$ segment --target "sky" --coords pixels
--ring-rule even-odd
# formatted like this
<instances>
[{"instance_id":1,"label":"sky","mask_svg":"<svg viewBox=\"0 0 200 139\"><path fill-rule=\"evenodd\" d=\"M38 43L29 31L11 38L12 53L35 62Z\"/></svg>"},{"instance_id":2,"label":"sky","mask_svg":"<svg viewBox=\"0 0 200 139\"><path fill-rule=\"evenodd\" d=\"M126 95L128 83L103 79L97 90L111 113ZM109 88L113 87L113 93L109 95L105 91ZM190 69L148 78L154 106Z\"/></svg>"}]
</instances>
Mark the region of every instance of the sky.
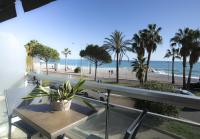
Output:
<instances>
[{"instance_id":1,"label":"sky","mask_svg":"<svg viewBox=\"0 0 200 139\"><path fill-rule=\"evenodd\" d=\"M68 48L72 51L72 55L69 56L70 59L80 59L79 54L80 50L85 48L87 44L96 44L101 45L104 43L105 37L108 37L113 31L117 30L121 31L125 35L125 39L131 39L134 33L136 33L140 30L146 28L148 24L154 23L161 27L162 27L161 34L163 38L163 43L159 45L156 51L152 56L152 60L168 60L163 58L170 44L169 40L173 37L176 31L180 28L190 27L195 29L200 27L200 0L58 0L42 7L26 13L23 12L20 0L16 0L17 10L17 17L7 21L0 23L0 41L5 38L3 35L15 37L14 41L17 41L22 48L28 42L33 39L37 40L40 42L61 52L64 48ZM127 53L131 60L135 55L131 53ZM61 58L65 57L61 53Z\"/></svg>"}]
</instances>

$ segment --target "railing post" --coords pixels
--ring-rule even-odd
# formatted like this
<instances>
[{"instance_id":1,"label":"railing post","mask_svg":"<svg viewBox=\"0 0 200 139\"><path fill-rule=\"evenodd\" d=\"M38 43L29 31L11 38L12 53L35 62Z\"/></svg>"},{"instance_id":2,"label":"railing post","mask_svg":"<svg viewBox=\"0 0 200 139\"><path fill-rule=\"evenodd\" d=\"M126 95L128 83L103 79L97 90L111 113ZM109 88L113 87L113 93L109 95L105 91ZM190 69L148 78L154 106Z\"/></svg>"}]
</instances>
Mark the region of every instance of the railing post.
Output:
<instances>
[{"instance_id":1,"label":"railing post","mask_svg":"<svg viewBox=\"0 0 200 139\"><path fill-rule=\"evenodd\" d=\"M13 116L8 116L8 125L9 123L8 128L8 139L11 139L11 133L12 131L11 132L12 128L11 130L12 126L12 119L11 121L12 117Z\"/></svg>"},{"instance_id":2,"label":"railing post","mask_svg":"<svg viewBox=\"0 0 200 139\"><path fill-rule=\"evenodd\" d=\"M109 123L109 119L110 107L109 109L110 105L109 106L110 102L110 94L111 90L107 90L107 97L106 110L106 126L105 135L105 139L108 139L109 134L108 131Z\"/></svg>"}]
</instances>

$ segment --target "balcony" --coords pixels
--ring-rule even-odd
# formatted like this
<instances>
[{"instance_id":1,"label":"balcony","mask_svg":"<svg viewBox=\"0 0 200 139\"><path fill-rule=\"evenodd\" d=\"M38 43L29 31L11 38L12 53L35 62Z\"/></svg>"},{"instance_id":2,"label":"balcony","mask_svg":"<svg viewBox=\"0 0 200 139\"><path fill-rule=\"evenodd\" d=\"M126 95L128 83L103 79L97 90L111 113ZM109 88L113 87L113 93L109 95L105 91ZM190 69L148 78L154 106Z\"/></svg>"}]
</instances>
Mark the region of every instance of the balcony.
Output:
<instances>
[{"instance_id":1,"label":"balcony","mask_svg":"<svg viewBox=\"0 0 200 139\"><path fill-rule=\"evenodd\" d=\"M192 119L199 113L200 107L200 98L192 96L186 96L182 95L156 91L134 88L125 87L121 86L98 83L87 81L85 84L85 88L90 90L95 88L105 92L108 99L102 101L87 97L78 95L76 97L73 101L74 104L85 105L81 100L87 100L93 106L97 109L97 112L93 114L88 116L82 120L71 126L67 129L65 134L68 138L77 139L81 139L94 138L94 136L99 138L114 139L123 139L132 127L134 122L143 111L130 106L133 104L128 100L138 99L164 103L179 107L180 108L190 108L190 112L185 112L186 117L173 117L150 112L147 113L142 120L141 124L138 125L138 129L136 133L136 139L198 139L200 136L199 130L200 128L200 123L198 123L198 119ZM0 133L1 131L0 138L7 138L7 119L4 98L2 93L0 104L1 107L0 112ZM58 83L63 81L68 80L67 76L51 75L48 76L44 75L35 74L31 74L31 76L35 76L41 80L47 80ZM25 134L16 128L12 133L12 138L24 138L27 136ZM36 135L32 138L47 138L44 136L40 137ZM119 101L113 101L113 97L117 97ZM73 85L77 81L71 80ZM186 119L187 115L190 119Z\"/></svg>"}]
</instances>

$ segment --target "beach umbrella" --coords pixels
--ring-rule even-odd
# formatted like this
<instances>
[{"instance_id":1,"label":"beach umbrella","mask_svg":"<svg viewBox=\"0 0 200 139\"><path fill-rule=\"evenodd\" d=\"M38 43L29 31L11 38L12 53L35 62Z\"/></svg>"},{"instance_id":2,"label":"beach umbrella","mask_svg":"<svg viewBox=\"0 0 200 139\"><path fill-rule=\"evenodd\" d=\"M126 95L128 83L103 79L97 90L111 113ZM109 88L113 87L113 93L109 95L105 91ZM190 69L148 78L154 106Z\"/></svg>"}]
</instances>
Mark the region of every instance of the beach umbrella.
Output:
<instances>
[{"instance_id":1,"label":"beach umbrella","mask_svg":"<svg viewBox=\"0 0 200 139\"><path fill-rule=\"evenodd\" d=\"M56 1L54 0L21 0L24 11L25 12L27 12L40 7L45 5L51 2Z\"/></svg>"},{"instance_id":2,"label":"beach umbrella","mask_svg":"<svg viewBox=\"0 0 200 139\"><path fill-rule=\"evenodd\" d=\"M2 22L8 20L17 16L15 6L15 0L0 0L0 22Z\"/></svg>"},{"instance_id":3,"label":"beach umbrella","mask_svg":"<svg viewBox=\"0 0 200 139\"><path fill-rule=\"evenodd\" d=\"M11 19L17 16L15 5L16 0L0 0L0 23L7 20ZM21 0L23 9L24 9L24 12L27 12L40 7L50 3L50 2L57 1L55 0Z\"/></svg>"}]
</instances>

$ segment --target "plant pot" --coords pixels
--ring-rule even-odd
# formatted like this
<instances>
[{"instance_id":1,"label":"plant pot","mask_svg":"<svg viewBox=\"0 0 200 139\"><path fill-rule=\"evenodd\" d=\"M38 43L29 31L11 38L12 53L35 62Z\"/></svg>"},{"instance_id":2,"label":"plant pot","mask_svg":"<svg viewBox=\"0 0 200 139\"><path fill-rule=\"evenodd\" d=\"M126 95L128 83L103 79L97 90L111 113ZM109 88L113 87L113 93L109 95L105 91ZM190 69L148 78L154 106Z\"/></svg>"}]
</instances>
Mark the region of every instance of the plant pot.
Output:
<instances>
[{"instance_id":1,"label":"plant pot","mask_svg":"<svg viewBox=\"0 0 200 139\"><path fill-rule=\"evenodd\" d=\"M53 102L51 103L53 110L58 111L68 111L70 108L71 104L71 100L69 101L65 101L57 102Z\"/></svg>"}]
</instances>

